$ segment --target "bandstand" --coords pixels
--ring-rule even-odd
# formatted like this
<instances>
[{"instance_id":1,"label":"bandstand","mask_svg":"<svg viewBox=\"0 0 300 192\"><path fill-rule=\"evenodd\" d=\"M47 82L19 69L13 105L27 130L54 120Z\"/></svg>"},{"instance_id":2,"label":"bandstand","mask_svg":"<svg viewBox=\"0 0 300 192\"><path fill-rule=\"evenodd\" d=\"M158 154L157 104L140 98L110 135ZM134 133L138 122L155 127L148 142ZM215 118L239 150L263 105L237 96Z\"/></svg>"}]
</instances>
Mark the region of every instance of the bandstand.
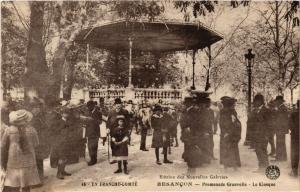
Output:
<instances>
[{"instance_id":1,"label":"bandstand","mask_svg":"<svg viewBox=\"0 0 300 192\"><path fill-rule=\"evenodd\" d=\"M92 46L110 51L128 51L129 57L129 63L128 86L125 88L111 88L103 89L90 87L88 91L90 98L102 98L107 99L122 98L126 100L133 99L138 101L143 100L160 100L166 102L172 102L181 101L187 93L186 90L178 89L134 88L132 84L132 50L157 53L158 52L166 52L193 51L193 55L192 68L193 72L191 90L196 89L195 84L195 54L198 49L208 48L209 51L208 62L211 62L211 45L221 40L222 40L222 35L215 31L210 29L201 23L185 23L165 21L164 22L160 21L151 22L147 21L130 21L120 20L83 29L75 38L75 42L86 46L88 50L90 46ZM88 54L87 56L87 63L88 61Z\"/></svg>"}]
</instances>

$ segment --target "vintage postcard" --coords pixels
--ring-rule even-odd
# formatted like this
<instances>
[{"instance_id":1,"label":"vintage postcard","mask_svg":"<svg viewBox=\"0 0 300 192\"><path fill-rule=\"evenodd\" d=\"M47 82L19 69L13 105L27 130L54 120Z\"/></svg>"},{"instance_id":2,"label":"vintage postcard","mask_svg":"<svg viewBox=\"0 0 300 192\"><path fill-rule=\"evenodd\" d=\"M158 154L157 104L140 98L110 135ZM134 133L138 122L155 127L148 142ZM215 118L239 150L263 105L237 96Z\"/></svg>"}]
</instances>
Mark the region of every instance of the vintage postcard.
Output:
<instances>
[{"instance_id":1,"label":"vintage postcard","mask_svg":"<svg viewBox=\"0 0 300 192\"><path fill-rule=\"evenodd\" d=\"M299 59L299 1L171 1L167 0L107 1L65 1L1 1L1 191L44 192L159 191L300 191L299 172Z\"/></svg>"}]
</instances>

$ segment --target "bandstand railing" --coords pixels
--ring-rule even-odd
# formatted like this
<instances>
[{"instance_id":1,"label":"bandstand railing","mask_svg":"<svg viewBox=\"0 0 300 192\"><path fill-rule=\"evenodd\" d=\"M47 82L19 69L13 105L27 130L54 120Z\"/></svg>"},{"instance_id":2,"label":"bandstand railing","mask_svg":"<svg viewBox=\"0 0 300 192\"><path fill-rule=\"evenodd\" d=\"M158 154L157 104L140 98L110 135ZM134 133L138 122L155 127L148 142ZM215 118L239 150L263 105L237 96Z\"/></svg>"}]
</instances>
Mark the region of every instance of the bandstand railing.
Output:
<instances>
[{"instance_id":1,"label":"bandstand railing","mask_svg":"<svg viewBox=\"0 0 300 192\"><path fill-rule=\"evenodd\" d=\"M181 89L166 89L146 88L136 88L130 89L122 88L118 88L116 89L89 89L89 97L92 98L99 98L110 99L121 98L126 100L130 99L143 100L154 100L173 101L181 101L183 97L183 94ZM128 94L133 96L133 98L129 98ZM127 93L130 91L132 93Z\"/></svg>"},{"instance_id":2,"label":"bandstand railing","mask_svg":"<svg viewBox=\"0 0 300 192\"><path fill-rule=\"evenodd\" d=\"M125 88L120 88L116 89L90 89L89 92L89 97L92 98L101 98L110 99L121 98L125 98Z\"/></svg>"},{"instance_id":3,"label":"bandstand railing","mask_svg":"<svg viewBox=\"0 0 300 192\"><path fill-rule=\"evenodd\" d=\"M135 99L159 99L163 100L167 99L176 100L181 100L182 98L182 94L181 90L171 89L150 89L136 88L134 89L135 95L134 93Z\"/></svg>"}]
</instances>

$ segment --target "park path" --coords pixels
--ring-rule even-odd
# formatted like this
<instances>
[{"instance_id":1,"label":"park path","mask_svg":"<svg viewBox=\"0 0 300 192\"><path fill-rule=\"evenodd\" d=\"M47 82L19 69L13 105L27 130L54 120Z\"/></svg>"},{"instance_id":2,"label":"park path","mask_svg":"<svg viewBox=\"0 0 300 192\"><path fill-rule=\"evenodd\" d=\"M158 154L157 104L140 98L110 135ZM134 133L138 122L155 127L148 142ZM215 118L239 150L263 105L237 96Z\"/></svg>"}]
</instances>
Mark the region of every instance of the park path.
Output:
<instances>
[{"instance_id":1,"label":"park path","mask_svg":"<svg viewBox=\"0 0 300 192\"><path fill-rule=\"evenodd\" d=\"M198 168L195 175L199 177L193 179L187 178L187 168L186 163L182 160L181 155L183 151L183 143L180 142L179 147L173 147L169 159L173 161L173 164L164 164L160 166L155 164L155 159L154 150L150 148L151 140L151 136L147 136L147 144L150 151L146 152L139 150L139 146L140 136L133 133L133 146L129 146L129 175L117 174L112 173L118 168L116 164L109 164L107 158L107 145L103 146L99 142L98 161L96 165L89 167L84 159L81 159L79 163L73 165L67 166L66 170L72 173L72 177L67 177L63 180L56 179L56 169L49 168L49 160L45 160L45 174L47 178L43 187L34 189L33 192L67 192L80 191L84 192L99 191L139 191L146 190L151 191L198 190L209 190L207 191L224 190L242 191L249 190L258 190L271 191L269 190L284 191L291 190L296 191L300 190L299 180L296 178L291 178L288 174L290 170L290 161L278 163L271 163L279 166L281 173L280 177L276 180L271 180L266 177L265 174L253 173L257 168L257 159L254 151L243 145L243 141L245 136L245 130L243 127L243 136L239 146L242 166L237 173L231 170L224 170L217 160L212 161L211 164ZM125 186L119 187L115 187L99 186L100 182L137 182L137 186L130 188ZM219 160L219 134L214 136L215 149L214 150L215 155ZM212 187L208 186L203 186L203 183L224 183L225 186ZM178 186L170 186L158 187L157 185L162 182L169 182L169 185L180 185ZM265 186L257 187L260 183L275 184L275 186ZM287 134L287 148L288 154L290 153L289 136ZM226 186L230 183L238 183L245 186ZM169 178L162 179L165 175ZM243 125L246 123L243 119Z\"/></svg>"}]
</instances>

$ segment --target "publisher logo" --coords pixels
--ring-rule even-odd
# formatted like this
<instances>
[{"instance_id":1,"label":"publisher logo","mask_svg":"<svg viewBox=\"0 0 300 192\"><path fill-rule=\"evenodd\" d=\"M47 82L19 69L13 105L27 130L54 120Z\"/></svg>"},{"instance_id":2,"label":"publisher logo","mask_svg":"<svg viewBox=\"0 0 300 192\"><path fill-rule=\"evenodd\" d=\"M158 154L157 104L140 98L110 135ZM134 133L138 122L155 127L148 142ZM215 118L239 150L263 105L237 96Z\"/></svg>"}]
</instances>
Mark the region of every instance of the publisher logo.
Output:
<instances>
[{"instance_id":1,"label":"publisher logo","mask_svg":"<svg viewBox=\"0 0 300 192\"><path fill-rule=\"evenodd\" d=\"M277 180L275 179L279 178L280 174L280 170L278 166L274 165L270 165L266 168L266 172L265 173L267 177L268 178L272 180Z\"/></svg>"}]
</instances>

